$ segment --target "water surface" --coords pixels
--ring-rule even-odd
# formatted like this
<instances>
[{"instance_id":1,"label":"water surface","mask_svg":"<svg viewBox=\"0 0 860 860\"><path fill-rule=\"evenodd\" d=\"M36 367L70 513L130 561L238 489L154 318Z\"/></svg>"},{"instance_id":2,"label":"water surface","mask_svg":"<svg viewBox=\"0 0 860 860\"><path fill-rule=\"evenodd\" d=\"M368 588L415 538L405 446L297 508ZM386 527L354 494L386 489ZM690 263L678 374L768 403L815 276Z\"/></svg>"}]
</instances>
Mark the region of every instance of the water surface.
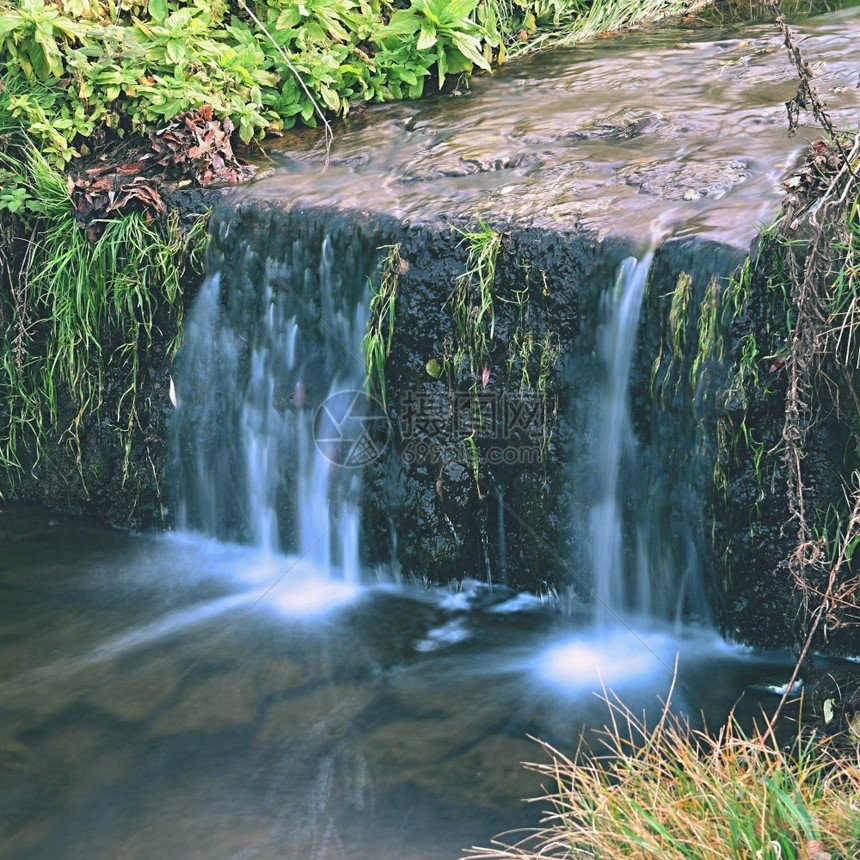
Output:
<instances>
[{"instance_id":1,"label":"water surface","mask_svg":"<svg viewBox=\"0 0 860 860\"><path fill-rule=\"evenodd\" d=\"M694 714L702 707L715 725L744 692L738 711L749 714L775 698L749 685L784 683L790 667L786 656L754 656L701 629L603 628L597 637L586 621L565 615L547 601L467 583L463 590L427 590L400 583L352 587L294 560L192 536L136 537L29 507L7 507L0 515L0 853L3 858L105 858L244 858L448 860L504 830L536 823L539 810L521 801L540 792L539 781L519 764L542 756L529 734L571 749L584 725L602 726L607 712L595 694L605 683L636 709L656 707L669 688L676 652L681 651L675 703Z\"/></svg>"},{"instance_id":2,"label":"water surface","mask_svg":"<svg viewBox=\"0 0 860 860\"><path fill-rule=\"evenodd\" d=\"M479 75L457 94L372 107L336 126L330 166L320 175L324 153L321 139L293 131L277 147L274 176L254 185L251 193L389 212L412 218L483 215L564 228L582 224L616 236L659 221L663 229L699 233L747 244L758 224L769 221L783 194L780 182L810 141L823 136L809 116L796 137L789 138L784 103L796 94L797 81L773 24L755 26L632 32L513 62L491 75ZM828 105L836 127L855 127L860 107L857 79L860 51L856 38L860 13L857 7L806 20L797 25L801 46L815 73L815 83Z\"/></svg>"}]
</instances>

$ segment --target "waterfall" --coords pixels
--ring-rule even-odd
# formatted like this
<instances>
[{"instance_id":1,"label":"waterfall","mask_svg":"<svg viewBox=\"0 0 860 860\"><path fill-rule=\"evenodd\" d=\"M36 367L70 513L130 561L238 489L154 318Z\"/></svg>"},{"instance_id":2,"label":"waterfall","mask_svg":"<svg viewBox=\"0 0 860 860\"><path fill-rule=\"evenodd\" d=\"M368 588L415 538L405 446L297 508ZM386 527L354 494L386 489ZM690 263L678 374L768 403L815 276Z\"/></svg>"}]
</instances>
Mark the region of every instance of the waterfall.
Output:
<instances>
[{"instance_id":1,"label":"waterfall","mask_svg":"<svg viewBox=\"0 0 860 860\"><path fill-rule=\"evenodd\" d=\"M544 495L537 467L520 486L509 473L495 472L487 503L476 499L470 474L457 497L454 482L440 495L437 474L396 459L397 437L379 468L363 469L374 457L373 436L344 432L349 421L387 420L363 394L364 364L361 343L367 324L370 300L368 280L377 270L381 248L390 233L371 234L361 223L311 216L301 210L277 213L266 230L241 211L227 213L215 228L209 273L188 315L175 375L177 406L172 424L174 511L177 528L255 547L266 553L295 555L338 579L358 583L362 557L412 576L433 576L434 552L447 553L454 577L484 571L492 584L522 585L524 560L532 581L540 576L539 560L553 552L548 539L526 544L522 536L541 521ZM641 365L636 353L646 286L654 254L623 260L613 278L611 261L578 291L583 323L572 344L564 371L568 405L559 427L565 465L549 476L560 524L578 549L566 565L568 578L592 588L592 621L601 628L622 621L672 622L693 614L706 619L696 542L686 526L702 503L692 490L695 446L679 433L679 417L654 408L648 421L651 439L638 439L631 407L631 387ZM413 356L417 369L443 336L433 317L430 336L418 330L413 308L405 301L398 308L398 337L422 343ZM445 293L434 267L410 268L410 297ZM468 553L445 542L466 533L480 504L488 505L487 529ZM426 373L398 376L395 369L389 400L396 407L404 386L433 386ZM524 514L529 518L519 535L516 528ZM463 477L454 468L446 480Z\"/></svg>"},{"instance_id":2,"label":"waterfall","mask_svg":"<svg viewBox=\"0 0 860 860\"><path fill-rule=\"evenodd\" d=\"M339 427L331 428L332 413L362 399L364 364L360 346L367 320L366 280L369 263L361 264L344 247L337 247L330 231L305 229L305 234L282 238L273 249L238 241L240 258L216 255L188 317L176 372L177 407L172 425L176 523L180 530L200 532L223 541L250 544L265 552L297 554L321 570L337 569L344 580L357 581L359 574L359 524L360 470L338 459L339 449L320 440L337 436Z\"/></svg>"},{"instance_id":3,"label":"waterfall","mask_svg":"<svg viewBox=\"0 0 860 860\"><path fill-rule=\"evenodd\" d=\"M592 494L587 531L591 561L594 623L603 627L621 622L680 622L685 604L697 603L694 548L688 545L679 548L660 521L663 512L654 504L654 486L663 485L666 474L676 472L679 465L643 456L635 433L631 413L631 384L640 319L653 253L648 253L638 260L630 257L621 263L613 288L603 293L596 336L598 371L588 432L592 440L591 455L593 459ZM667 438L677 438L677 430L667 424L662 428ZM676 460L683 460L682 452L669 449ZM661 500L661 508L671 507L671 500ZM682 506L677 504L676 516L681 514Z\"/></svg>"},{"instance_id":4,"label":"waterfall","mask_svg":"<svg viewBox=\"0 0 860 860\"><path fill-rule=\"evenodd\" d=\"M622 263L613 290L604 296L602 322L598 334L599 355L605 371L602 400L594 435L597 442L596 460L597 490L591 514L591 545L596 619L605 623L627 608L630 591L625 573L624 501L620 496L620 475L623 464L630 469L635 456L635 444L629 406L629 386L632 358L637 336L640 311L652 255L648 254L638 261L630 257ZM651 611L647 565L637 571L637 609L647 614Z\"/></svg>"}]
</instances>

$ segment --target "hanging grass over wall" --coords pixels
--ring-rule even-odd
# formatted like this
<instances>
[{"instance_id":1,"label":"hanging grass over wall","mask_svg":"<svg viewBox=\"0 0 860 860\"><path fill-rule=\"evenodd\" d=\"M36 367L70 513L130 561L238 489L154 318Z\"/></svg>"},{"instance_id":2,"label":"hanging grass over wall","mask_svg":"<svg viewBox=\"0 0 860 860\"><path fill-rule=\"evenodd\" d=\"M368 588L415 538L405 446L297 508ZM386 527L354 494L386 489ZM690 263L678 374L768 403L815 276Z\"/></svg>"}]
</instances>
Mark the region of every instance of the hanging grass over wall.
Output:
<instances>
[{"instance_id":1,"label":"hanging grass over wall","mask_svg":"<svg viewBox=\"0 0 860 860\"><path fill-rule=\"evenodd\" d=\"M170 327L176 339L182 310L181 287L186 268L201 268L205 218L188 231L181 230L175 213L163 222L147 222L139 212L103 222L101 236L93 243L75 222L65 181L33 146L25 147L23 161L8 153L0 157L1 168L18 179L17 196L7 198L5 209L17 219L19 271L7 273L9 296L0 296L0 459L14 485L14 472L19 466L18 447L26 436L42 455L44 442L57 424L61 393L72 401L75 411L66 438L80 461L80 432L86 417L96 412L102 404L106 368L111 364L122 365L125 385L111 420L123 439L126 473L132 456L131 438L136 419L141 367L160 325Z\"/></svg>"}]
</instances>

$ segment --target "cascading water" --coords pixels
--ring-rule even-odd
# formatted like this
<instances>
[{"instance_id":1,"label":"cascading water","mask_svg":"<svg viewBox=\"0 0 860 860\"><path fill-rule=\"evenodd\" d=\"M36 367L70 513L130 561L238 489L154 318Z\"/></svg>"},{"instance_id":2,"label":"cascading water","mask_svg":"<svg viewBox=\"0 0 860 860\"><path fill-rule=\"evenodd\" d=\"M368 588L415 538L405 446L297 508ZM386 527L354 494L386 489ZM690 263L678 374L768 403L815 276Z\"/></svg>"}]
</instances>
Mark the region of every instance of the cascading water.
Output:
<instances>
[{"instance_id":1,"label":"cascading water","mask_svg":"<svg viewBox=\"0 0 860 860\"><path fill-rule=\"evenodd\" d=\"M697 579L699 566L694 549L686 545L680 548L672 545L676 537L664 528L653 500L653 488L669 472L676 472L679 464L643 456L634 428L631 412L632 380L642 307L654 254L649 252L638 259L630 257L621 263L614 285L601 296L596 336L597 370L590 417L585 421L590 439L592 501L587 526L592 575L593 619L599 628L631 622L637 625L680 623L685 609L700 618L709 616ZM663 434L677 439L677 429L669 425L670 418L661 414ZM678 461L680 451L668 451Z\"/></svg>"},{"instance_id":2,"label":"cascading water","mask_svg":"<svg viewBox=\"0 0 860 860\"><path fill-rule=\"evenodd\" d=\"M639 259L631 257L621 263L614 284L599 296L593 356L584 356L587 382L582 384L572 417L585 441L574 451L572 480L583 488L575 495L576 524L590 563L590 626L557 642L541 653L535 667L540 675L555 684L575 690L594 683L612 686L670 671L675 655L696 639L714 637L715 632L682 625L684 609L698 619L709 618L694 548L673 546L674 533L665 527L654 499L655 487L665 488L666 473L677 473L679 464L664 462L662 449L656 459L640 449L631 412L631 394L643 304L654 255L648 252ZM677 441L679 437L670 419L658 409L654 417L663 432ZM676 518L684 508L679 502L675 512ZM671 508L672 499L660 503Z\"/></svg>"},{"instance_id":3,"label":"cascading water","mask_svg":"<svg viewBox=\"0 0 860 860\"><path fill-rule=\"evenodd\" d=\"M595 619L602 624L612 621L629 607L633 596L636 611L651 614L651 592L647 564L638 566L635 589L630 589L625 572L624 531L623 526L624 508L620 493L620 471L635 459L635 442L629 408L629 385L631 364L637 335L640 312L652 256L648 253L639 261L629 257L621 266L613 289L603 296L603 321L598 334L599 353L605 372L602 388L602 409L598 411L599 421L595 437L598 441L596 458L597 490L590 520Z\"/></svg>"},{"instance_id":4,"label":"cascading water","mask_svg":"<svg viewBox=\"0 0 860 860\"><path fill-rule=\"evenodd\" d=\"M339 468L335 451L320 442L320 435L337 438L337 416L330 416L328 429L317 420L330 412L319 407L342 392L362 388L364 370L361 343L368 315L367 275L374 269L376 244L353 232L297 223L292 239L276 238L268 248L240 243L240 256L214 263L190 314L176 376L178 403L173 428L177 523L181 530L202 532L222 540L249 544L266 552L298 555L320 571L336 571L336 577L355 583L359 580L361 468ZM623 261L613 284L598 297L592 357L582 356L592 367L574 398L580 405L571 422L589 442L574 458L577 471L572 498L590 568L593 595L592 621L601 628L623 619L678 620L678 578L659 525L650 518L647 488L651 482L639 453L630 411L630 385L642 305L653 254ZM499 516L493 539L500 564L495 581L505 576L505 517ZM353 410L360 397L346 404Z\"/></svg>"},{"instance_id":5,"label":"cascading water","mask_svg":"<svg viewBox=\"0 0 860 860\"><path fill-rule=\"evenodd\" d=\"M198 531L222 540L250 544L266 552L298 555L321 571L338 570L340 578L356 583L359 570L358 549L360 470L333 463L333 449L317 443L320 432L332 437L319 417L331 414L320 406L363 386L363 361L360 345L367 321L366 263L336 244L330 232L305 229L273 251L244 244L240 258L212 265L188 319L176 376L177 408L173 425L177 524L181 530Z\"/></svg>"}]
</instances>

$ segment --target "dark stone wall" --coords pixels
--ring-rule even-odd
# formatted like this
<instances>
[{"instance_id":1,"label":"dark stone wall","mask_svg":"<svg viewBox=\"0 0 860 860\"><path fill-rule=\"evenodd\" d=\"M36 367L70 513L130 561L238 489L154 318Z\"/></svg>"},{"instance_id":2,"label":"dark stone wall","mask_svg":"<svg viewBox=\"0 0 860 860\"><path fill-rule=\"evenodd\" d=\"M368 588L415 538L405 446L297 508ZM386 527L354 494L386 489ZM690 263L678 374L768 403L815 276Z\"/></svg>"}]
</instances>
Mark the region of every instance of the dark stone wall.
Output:
<instances>
[{"instance_id":1,"label":"dark stone wall","mask_svg":"<svg viewBox=\"0 0 860 860\"><path fill-rule=\"evenodd\" d=\"M163 528L169 521L162 480L167 456L167 420L172 407L169 397L172 357L167 351L177 332L175 322L164 306L156 306L152 344L142 357L137 412L138 420L131 432L132 455L126 472L126 435L117 418L121 399L130 385L130 368L114 353L119 344L106 331L103 352L106 357L100 405L78 423L78 446L68 432L78 419L78 408L69 392L61 387L57 392L59 420L40 450L31 434L21 434L17 448L21 469L0 470L0 495L4 500L40 503L61 512L92 516L119 527L133 529ZM187 227L202 216L225 195L225 190L193 190L165 191L165 199L180 215L181 222ZM28 237L7 233L6 253L10 264L9 278L20 278L22 256ZM183 302L186 307L193 299L201 277L190 274L183 286ZM8 290L8 285L0 279L0 289ZM0 426L7 426L0 414ZM4 402L0 410L9 408Z\"/></svg>"},{"instance_id":2,"label":"dark stone wall","mask_svg":"<svg viewBox=\"0 0 860 860\"><path fill-rule=\"evenodd\" d=\"M725 343L726 387L716 393L722 408L716 417L722 422L723 447L715 452L725 475L725 491L714 493L713 536L715 564L722 573L725 598L722 619L725 632L747 643L766 648L801 645L801 597L786 562L797 544L797 526L791 517L782 442L788 380L787 367L774 359L777 353L784 355L789 341L788 321L796 312L787 301L783 286L785 277L777 260L782 251L772 240L757 241L752 249L749 287L737 310L726 308L722 319ZM844 509L843 485L851 470L852 430L832 401L833 391L822 380L815 399L822 398L822 409L805 443L803 456L804 500L810 522L822 526L824 512ZM850 626L834 634L822 628L814 644L815 650L856 654L860 644L857 628ZM744 346L754 337L758 354L742 386L732 376L743 362ZM833 382L839 375L824 367Z\"/></svg>"},{"instance_id":3,"label":"dark stone wall","mask_svg":"<svg viewBox=\"0 0 860 860\"><path fill-rule=\"evenodd\" d=\"M333 233L341 261L383 258L382 246L399 243L405 264L399 283L394 338L385 370L391 439L384 456L364 469L362 541L366 564L395 566L406 578L438 582L474 577L541 592L569 586L584 597L590 584L585 536L572 527L574 507L590 504L588 482L581 479L578 464L590 451L582 424L594 362L600 301L623 258L639 250L630 241L599 240L593 233L492 223L503 236L494 285L495 329L487 362L488 380L428 374L427 361L441 361L455 334L449 301L467 265L468 252L456 227L474 229L474 223L404 222L387 214L331 209L291 209L278 200L233 194L213 216L210 264L229 272L249 263L234 249L237 237L254 248L257 259L274 260L299 231ZM678 580L695 572L708 594L686 598L682 614L707 599L728 634L764 647L787 643L794 598L778 564L790 545L778 457L770 456L764 482L749 452L733 447L725 463L729 492L712 496L713 465L721 455L715 428L722 413L736 430L741 404L720 395L748 330L771 334L775 316L763 285L755 290L742 315L730 321L721 308L720 345L694 379L691 373L706 293L715 282L722 302L729 278L743 260L745 250L692 235L666 241L655 251L641 323L632 380L632 406L641 470L625 489L629 509L646 507L668 547L666 566ZM24 468L12 476L0 473L0 489L6 499L38 502L63 511L90 514L121 527L140 529L170 526L168 435L171 360L165 351L174 333L166 316L158 320L159 335L146 355L131 473L123 476L124 447L114 417L129 371L114 361L108 364L101 408L82 426L80 456L69 444L66 429L76 417L66 396L55 437L40 456L25 439L21 449ZM515 337L523 330L523 307L516 299L528 287L524 324L538 343L551 333L561 351L543 390L522 386L521 366L513 359ZM744 418L767 451L777 444L781 427L780 379L761 358L762 389L745 406ZM838 488L838 453L846 438L836 425L824 424L810 456L822 500ZM671 294L681 272L692 280L683 356L672 358L667 351ZM482 405L482 427L475 437L480 461L477 477L465 438L471 433L469 391L473 386ZM539 404L519 426L498 404L522 405L523 393ZM176 204L192 217L210 199L177 196ZM191 302L197 284L188 283L184 301ZM534 415L544 422L535 436ZM315 324L311 307L306 324Z\"/></svg>"}]
</instances>

